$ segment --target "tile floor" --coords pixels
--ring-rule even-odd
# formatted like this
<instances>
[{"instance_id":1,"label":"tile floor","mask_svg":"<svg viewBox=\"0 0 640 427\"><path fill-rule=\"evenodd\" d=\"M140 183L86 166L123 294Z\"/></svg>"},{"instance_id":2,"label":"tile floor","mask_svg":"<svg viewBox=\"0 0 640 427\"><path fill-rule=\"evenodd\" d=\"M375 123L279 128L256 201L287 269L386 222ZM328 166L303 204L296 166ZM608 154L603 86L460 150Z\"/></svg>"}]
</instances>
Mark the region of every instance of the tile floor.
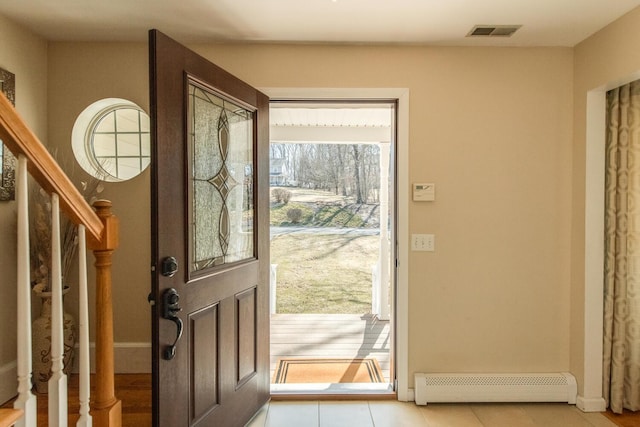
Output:
<instances>
[{"instance_id":1,"label":"tile floor","mask_svg":"<svg viewBox=\"0 0 640 427\"><path fill-rule=\"evenodd\" d=\"M418 406L413 403L393 401L320 401L297 402L291 401L275 401L266 405L246 427L412 427L416 426L437 427L616 427L613 423L600 413L584 413L572 405L561 404L430 404L426 406Z\"/></svg>"}]
</instances>

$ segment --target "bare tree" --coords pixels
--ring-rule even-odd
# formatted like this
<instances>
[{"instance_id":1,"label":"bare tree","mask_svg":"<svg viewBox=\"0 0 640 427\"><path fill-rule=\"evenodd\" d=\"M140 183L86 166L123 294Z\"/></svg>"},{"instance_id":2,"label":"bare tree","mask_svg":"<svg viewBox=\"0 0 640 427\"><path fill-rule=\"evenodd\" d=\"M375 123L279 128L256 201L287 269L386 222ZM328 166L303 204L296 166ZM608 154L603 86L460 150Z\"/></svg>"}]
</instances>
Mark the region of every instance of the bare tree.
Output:
<instances>
[{"instance_id":1,"label":"bare tree","mask_svg":"<svg viewBox=\"0 0 640 427\"><path fill-rule=\"evenodd\" d=\"M378 201L379 183L380 177L379 146L372 144L332 144L272 143L270 149L271 158L283 158L291 181L302 187L327 190L347 197L352 196L358 204Z\"/></svg>"},{"instance_id":2,"label":"bare tree","mask_svg":"<svg viewBox=\"0 0 640 427\"><path fill-rule=\"evenodd\" d=\"M346 178L348 170L345 159L346 157L347 146L342 144L337 145L336 155L337 165L340 172L339 178L342 189L342 194L344 197L348 196L347 189L347 185ZM338 194L337 189L336 190L336 194Z\"/></svg>"},{"instance_id":3,"label":"bare tree","mask_svg":"<svg viewBox=\"0 0 640 427\"><path fill-rule=\"evenodd\" d=\"M365 202L365 203L378 201L377 193L380 183L380 170L379 147L376 145L368 144L363 147L363 151L362 184Z\"/></svg>"},{"instance_id":4,"label":"bare tree","mask_svg":"<svg viewBox=\"0 0 640 427\"><path fill-rule=\"evenodd\" d=\"M362 192L361 179L360 175L361 163L361 149L360 145L355 144L351 146L352 150L353 161L354 169L353 173L355 184L355 195L357 204L363 204Z\"/></svg>"}]
</instances>

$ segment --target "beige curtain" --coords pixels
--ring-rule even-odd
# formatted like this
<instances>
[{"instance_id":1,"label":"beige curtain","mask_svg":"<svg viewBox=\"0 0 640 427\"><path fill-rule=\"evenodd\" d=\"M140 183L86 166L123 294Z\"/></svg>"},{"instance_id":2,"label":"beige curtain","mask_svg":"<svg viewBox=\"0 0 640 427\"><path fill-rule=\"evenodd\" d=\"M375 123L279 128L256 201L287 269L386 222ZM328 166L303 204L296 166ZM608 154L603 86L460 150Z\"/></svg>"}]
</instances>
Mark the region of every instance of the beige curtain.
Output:
<instances>
[{"instance_id":1,"label":"beige curtain","mask_svg":"<svg viewBox=\"0 0 640 427\"><path fill-rule=\"evenodd\" d=\"M620 413L625 409L640 410L640 81L636 81L611 91L607 93L606 173L605 184L605 253L604 320L604 396L613 412Z\"/></svg>"}]
</instances>

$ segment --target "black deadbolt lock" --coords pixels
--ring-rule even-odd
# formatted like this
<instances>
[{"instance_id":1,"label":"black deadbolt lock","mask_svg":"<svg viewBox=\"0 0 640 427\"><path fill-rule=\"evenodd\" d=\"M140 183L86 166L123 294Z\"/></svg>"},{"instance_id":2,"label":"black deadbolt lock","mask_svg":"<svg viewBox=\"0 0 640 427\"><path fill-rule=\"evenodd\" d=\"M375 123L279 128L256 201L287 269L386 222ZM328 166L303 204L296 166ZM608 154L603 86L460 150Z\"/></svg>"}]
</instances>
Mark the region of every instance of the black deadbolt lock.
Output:
<instances>
[{"instance_id":1,"label":"black deadbolt lock","mask_svg":"<svg viewBox=\"0 0 640 427\"><path fill-rule=\"evenodd\" d=\"M178 270L178 263L176 257L167 257L162 260L161 274L166 277L173 277Z\"/></svg>"}]
</instances>

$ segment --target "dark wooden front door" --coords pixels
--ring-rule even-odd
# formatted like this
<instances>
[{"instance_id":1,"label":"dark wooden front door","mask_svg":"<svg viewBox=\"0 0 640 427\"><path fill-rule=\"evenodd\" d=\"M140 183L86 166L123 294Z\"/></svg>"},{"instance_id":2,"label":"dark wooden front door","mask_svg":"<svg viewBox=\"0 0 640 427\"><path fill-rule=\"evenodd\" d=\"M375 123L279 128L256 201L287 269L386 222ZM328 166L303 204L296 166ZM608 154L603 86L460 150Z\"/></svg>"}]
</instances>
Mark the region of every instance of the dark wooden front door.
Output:
<instances>
[{"instance_id":1,"label":"dark wooden front door","mask_svg":"<svg viewBox=\"0 0 640 427\"><path fill-rule=\"evenodd\" d=\"M152 136L152 229L153 426L163 427L206 426L243 426L269 398L268 171L268 97L158 31L152 30L150 34L150 69Z\"/></svg>"}]
</instances>

